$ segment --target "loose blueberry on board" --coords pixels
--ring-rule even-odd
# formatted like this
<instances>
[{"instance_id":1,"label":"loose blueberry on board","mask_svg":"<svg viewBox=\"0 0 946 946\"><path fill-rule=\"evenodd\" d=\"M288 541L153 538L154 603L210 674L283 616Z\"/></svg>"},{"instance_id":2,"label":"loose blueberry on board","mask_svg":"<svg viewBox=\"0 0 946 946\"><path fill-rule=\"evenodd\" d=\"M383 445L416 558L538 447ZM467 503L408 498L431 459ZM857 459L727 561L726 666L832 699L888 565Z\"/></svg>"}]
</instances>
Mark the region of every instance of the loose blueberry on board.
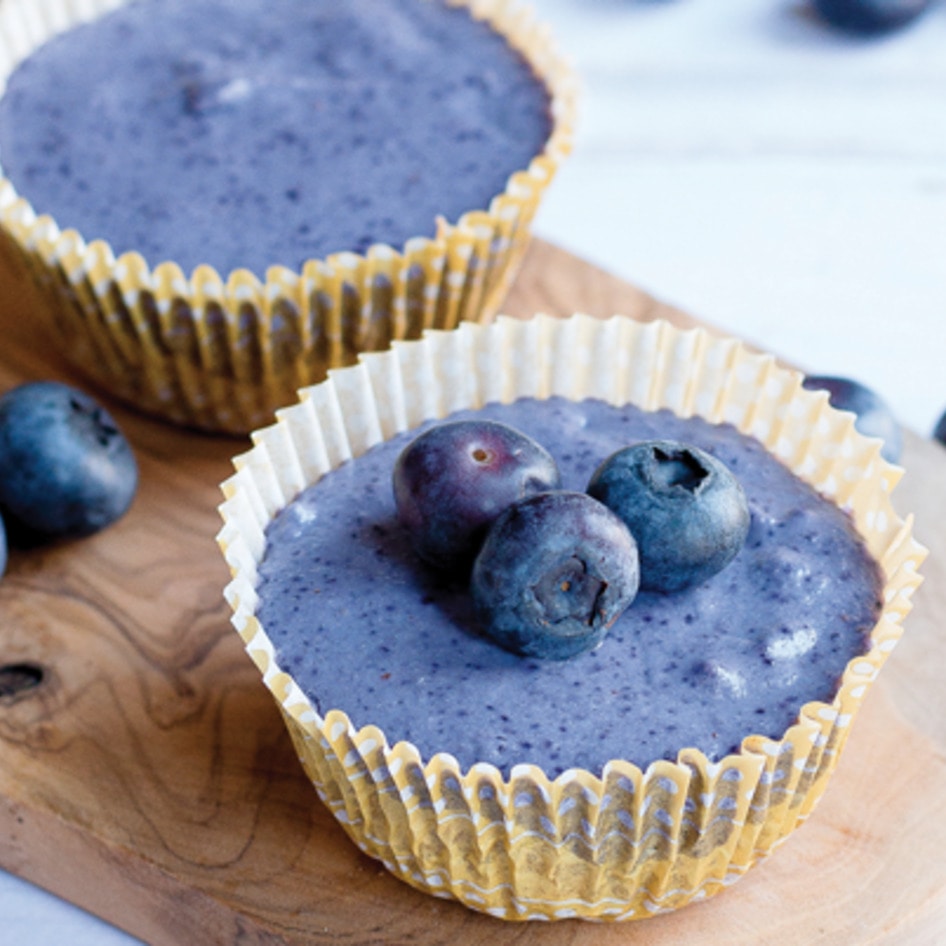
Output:
<instances>
[{"instance_id":1,"label":"loose blueberry on board","mask_svg":"<svg viewBox=\"0 0 946 946\"><path fill-rule=\"evenodd\" d=\"M928 10L931 5L931 0L813 0L814 9L826 22L846 32L867 36L888 33L906 26Z\"/></svg>"},{"instance_id":2,"label":"loose blueberry on board","mask_svg":"<svg viewBox=\"0 0 946 946\"><path fill-rule=\"evenodd\" d=\"M72 538L91 534L114 522L128 509L137 488L137 465L130 446L110 415L89 395L59 382L43 381L20 385L0 396L0 505L10 520L8 524L40 538Z\"/></svg>"},{"instance_id":3,"label":"loose blueberry on board","mask_svg":"<svg viewBox=\"0 0 946 946\"><path fill-rule=\"evenodd\" d=\"M803 387L809 390L826 390L829 395L829 402L835 408L852 412L856 415L855 428L864 436L880 438L883 442L881 454L888 462L898 463L902 452L903 440L902 429L886 402L873 390L854 380L842 377L815 375L808 375L803 382Z\"/></svg>"},{"instance_id":4,"label":"loose blueberry on board","mask_svg":"<svg viewBox=\"0 0 946 946\"><path fill-rule=\"evenodd\" d=\"M606 507L582 492L550 491L533 495L508 507L493 524L474 563L470 587L476 613L485 633L507 650L527 656L561 660L595 647L635 597L640 583L636 544L627 527Z\"/></svg>"},{"instance_id":5,"label":"loose blueberry on board","mask_svg":"<svg viewBox=\"0 0 946 946\"><path fill-rule=\"evenodd\" d=\"M937 421L933 431L933 438L946 447L946 412L944 412Z\"/></svg>"},{"instance_id":6,"label":"loose blueberry on board","mask_svg":"<svg viewBox=\"0 0 946 946\"><path fill-rule=\"evenodd\" d=\"M560 477L555 461L545 449L531 438L506 424L485 420L461 420L437 424L418 436L400 453L393 470L393 488L399 519L405 527L415 550L424 562L442 571L467 572L492 521L512 503L534 493L559 487Z\"/></svg>"},{"instance_id":7,"label":"loose blueberry on board","mask_svg":"<svg viewBox=\"0 0 946 946\"><path fill-rule=\"evenodd\" d=\"M726 465L697 447L672 441L645 441L619 450L604 461L594 473L587 488L588 493L608 506L627 524L639 547L641 590L674 592L704 581L724 568L744 545L751 518L744 490Z\"/></svg>"}]
</instances>

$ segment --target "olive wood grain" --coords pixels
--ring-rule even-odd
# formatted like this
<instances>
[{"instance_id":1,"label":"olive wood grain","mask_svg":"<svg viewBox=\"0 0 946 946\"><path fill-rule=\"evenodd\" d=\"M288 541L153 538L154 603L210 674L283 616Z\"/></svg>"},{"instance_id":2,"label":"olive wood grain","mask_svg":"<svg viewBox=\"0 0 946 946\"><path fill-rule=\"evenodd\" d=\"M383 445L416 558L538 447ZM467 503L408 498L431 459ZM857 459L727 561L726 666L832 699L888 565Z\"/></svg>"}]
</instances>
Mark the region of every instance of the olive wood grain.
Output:
<instances>
[{"instance_id":1,"label":"olive wood grain","mask_svg":"<svg viewBox=\"0 0 946 946\"><path fill-rule=\"evenodd\" d=\"M229 576L215 544L220 482L230 473L230 458L249 441L195 434L136 414L101 395L132 440L142 469L140 490L128 515L109 530L80 542L14 552L0 590L0 853L0 864L159 946L187 944L536 944L540 946L704 944L873 944L905 946L946 942L946 689L942 685L946 639L939 616L943 611L945 453L933 444L909 435L898 507L918 515L917 536L933 550L909 629L858 719L838 774L814 816L768 861L714 900L641 923L609 926L570 921L542 926L507 924L407 888L353 846L320 803L303 775L275 706L232 630L220 591ZM694 320L553 246L535 240L505 310L665 316L688 326ZM32 327L30 290L5 267L0 276L0 391L27 379L57 377L83 384Z\"/></svg>"}]
</instances>

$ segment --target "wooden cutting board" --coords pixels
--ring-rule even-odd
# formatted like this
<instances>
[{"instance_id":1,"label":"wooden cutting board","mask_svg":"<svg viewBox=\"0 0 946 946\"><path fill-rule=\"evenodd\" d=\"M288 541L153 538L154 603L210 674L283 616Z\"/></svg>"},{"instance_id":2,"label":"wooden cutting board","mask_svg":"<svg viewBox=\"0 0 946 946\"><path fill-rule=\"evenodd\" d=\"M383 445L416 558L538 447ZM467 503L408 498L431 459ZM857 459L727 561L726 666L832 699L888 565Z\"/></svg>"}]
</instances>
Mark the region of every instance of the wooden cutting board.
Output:
<instances>
[{"instance_id":1,"label":"wooden cutting board","mask_svg":"<svg viewBox=\"0 0 946 946\"><path fill-rule=\"evenodd\" d=\"M84 541L14 553L0 591L0 722L0 864L155 944L378 944L535 943L541 946L705 944L802 946L854 944L924 946L946 942L946 688L941 681L946 671L946 558L946 451L916 436L908 436L897 508L917 514L917 535L932 551L908 630L857 721L839 771L815 815L769 860L714 900L641 923L608 926L571 921L546 925L506 924L408 888L353 846L321 805L300 769L279 715L233 631L220 593L229 576L217 547L219 485L248 440L192 434L132 413L104 398L133 442L142 469L140 491L128 516L107 531ZM505 309L513 314L586 312L693 320L559 249L536 240ZM56 377L81 383L31 327L28 292L0 272L0 391L29 378ZM11 692L42 673L38 686Z\"/></svg>"}]
</instances>

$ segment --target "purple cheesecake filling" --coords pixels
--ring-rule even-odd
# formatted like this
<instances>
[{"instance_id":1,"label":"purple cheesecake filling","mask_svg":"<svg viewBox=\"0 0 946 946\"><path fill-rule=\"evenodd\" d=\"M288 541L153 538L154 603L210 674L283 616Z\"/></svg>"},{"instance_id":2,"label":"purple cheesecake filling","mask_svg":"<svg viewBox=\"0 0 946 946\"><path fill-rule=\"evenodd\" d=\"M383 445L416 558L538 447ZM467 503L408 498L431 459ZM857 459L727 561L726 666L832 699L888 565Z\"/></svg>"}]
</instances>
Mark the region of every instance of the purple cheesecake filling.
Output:
<instances>
[{"instance_id":1,"label":"purple cheesecake filling","mask_svg":"<svg viewBox=\"0 0 946 946\"><path fill-rule=\"evenodd\" d=\"M504 191L509 177L542 151L550 133L549 95L518 52L466 10L418 0L138 0L47 41L15 70L0 101L0 163L5 174L39 213L50 213L63 229L76 228L86 239L105 238L118 253L137 249L152 266L170 258L187 272L206 262L223 274L242 266L262 276L271 264L300 268L304 261L344 250L362 252L375 241L398 247L413 236L433 236L438 214L453 223L467 211L487 208L491 199Z\"/></svg>"},{"instance_id":2,"label":"purple cheesecake filling","mask_svg":"<svg viewBox=\"0 0 946 946\"><path fill-rule=\"evenodd\" d=\"M321 712L343 709L356 727L377 724L392 743L409 739L428 758L439 750L453 754L464 768L478 762L492 763L507 775L516 763L534 763L553 776L575 766L598 772L609 759L626 759L643 767L657 759L675 759L681 747L698 747L713 761L734 750L749 733L779 738L808 700L831 701L847 661L864 652L880 608L881 575L847 515L781 465L761 444L731 427L592 401L554 399L488 406L475 414L509 423L537 439L559 462L565 488L583 490L596 466L615 450L641 439L676 439L700 446L729 466L745 488L753 518L747 542L731 564L704 583L675 594L641 593L595 650L562 662L518 658L479 634L466 588L447 586L418 561L396 519L391 483L393 461L416 431L389 440L325 476L289 504L270 525L259 586L259 617L276 649L279 666L293 676Z\"/></svg>"}]
</instances>

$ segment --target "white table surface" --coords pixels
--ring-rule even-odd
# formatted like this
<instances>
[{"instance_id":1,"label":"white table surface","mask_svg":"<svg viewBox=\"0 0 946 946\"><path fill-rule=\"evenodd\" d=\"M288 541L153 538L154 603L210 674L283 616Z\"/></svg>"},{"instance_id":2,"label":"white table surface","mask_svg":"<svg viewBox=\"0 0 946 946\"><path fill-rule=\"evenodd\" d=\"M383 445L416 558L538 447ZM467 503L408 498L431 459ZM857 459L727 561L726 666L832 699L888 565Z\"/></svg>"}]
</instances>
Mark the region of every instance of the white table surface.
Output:
<instances>
[{"instance_id":1,"label":"white table surface","mask_svg":"<svg viewBox=\"0 0 946 946\"><path fill-rule=\"evenodd\" d=\"M773 351L812 372L849 375L873 386L912 430L927 435L946 405L946 151L946 1L906 31L875 41L854 40L825 29L806 14L802 0L532 0L581 74L584 90L576 147L539 212L535 232L706 320ZM138 941L32 885L0 871L0 942L29 946L124 946Z\"/></svg>"}]
</instances>

